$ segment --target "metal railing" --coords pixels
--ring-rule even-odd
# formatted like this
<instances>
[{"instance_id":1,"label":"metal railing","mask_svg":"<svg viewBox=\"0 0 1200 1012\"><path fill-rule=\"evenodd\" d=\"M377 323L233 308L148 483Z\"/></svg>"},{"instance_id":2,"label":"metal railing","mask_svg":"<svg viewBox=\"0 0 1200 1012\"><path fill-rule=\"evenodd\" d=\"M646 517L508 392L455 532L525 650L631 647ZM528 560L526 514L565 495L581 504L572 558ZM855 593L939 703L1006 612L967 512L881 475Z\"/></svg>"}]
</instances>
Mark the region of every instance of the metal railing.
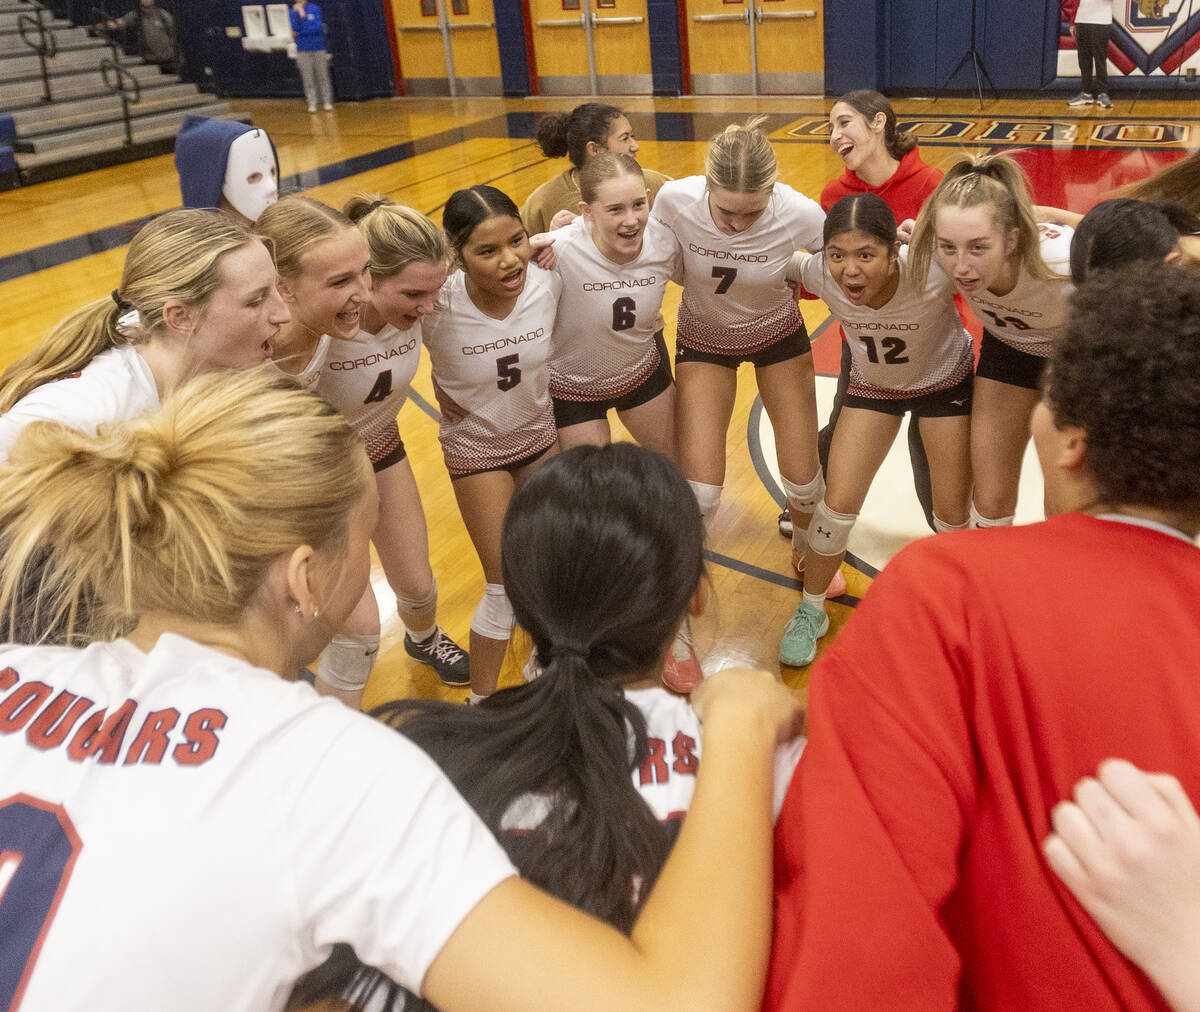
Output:
<instances>
[{"instance_id":1,"label":"metal railing","mask_svg":"<svg viewBox=\"0 0 1200 1012\"><path fill-rule=\"evenodd\" d=\"M100 63L100 69L106 89L120 97L125 131L125 143L127 147L133 145L132 118L129 107L140 102L140 85L137 78L125 67L111 59L107 58Z\"/></svg>"},{"instance_id":2,"label":"metal railing","mask_svg":"<svg viewBox=\"0 0 1200 1012\"><path fill-rule=\"evenodd\" d=\"M21 39L30 47L39 58L44 94L44 101L52 102L53 98L47 61L54 58L58 53L57 43L53 32L43 21L43 9L39 7L33 15L23 13L18 16L18 28Z\"/></svg>"}]
</instances>

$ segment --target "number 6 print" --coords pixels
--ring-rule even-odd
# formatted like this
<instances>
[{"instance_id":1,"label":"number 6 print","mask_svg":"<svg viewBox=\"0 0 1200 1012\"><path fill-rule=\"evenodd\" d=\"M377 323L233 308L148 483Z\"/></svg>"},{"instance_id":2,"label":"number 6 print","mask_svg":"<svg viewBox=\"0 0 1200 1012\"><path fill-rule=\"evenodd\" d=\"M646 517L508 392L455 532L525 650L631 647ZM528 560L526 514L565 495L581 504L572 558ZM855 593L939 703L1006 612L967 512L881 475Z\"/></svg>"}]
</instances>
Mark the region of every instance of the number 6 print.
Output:
<instances>
[{"instance_id":1,"label":"number 6 print","mask_svg":"<svg viewBox=\"0 0 1200 1012\"><path fill-rule=\"evenodd\" d=\"M0 802L0 1007L15 1012L19 1005L40 949L66 887L82 844L69 817L63 808L25 794L16 794Z\"/></svg>"}]
</instances>

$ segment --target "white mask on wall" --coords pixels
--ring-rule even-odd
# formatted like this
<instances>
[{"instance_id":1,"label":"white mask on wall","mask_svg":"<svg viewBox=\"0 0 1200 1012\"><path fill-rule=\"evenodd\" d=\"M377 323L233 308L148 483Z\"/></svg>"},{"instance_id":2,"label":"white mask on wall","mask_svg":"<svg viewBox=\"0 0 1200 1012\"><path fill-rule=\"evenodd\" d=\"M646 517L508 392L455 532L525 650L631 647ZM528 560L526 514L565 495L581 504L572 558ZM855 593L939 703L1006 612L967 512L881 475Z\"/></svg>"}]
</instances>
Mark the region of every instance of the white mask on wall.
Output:
<instances>
[{"instance_id":1,"label":"white mask on wall","mask_svg":"<svg viewBox=\"0 0 1200 1012\"><path fill-rule=\"evenodd\" d=\"M229 150L222 194L232 207L251 222L256 221L261 213L278 199L278 182L275 155L270 141L264 130L256 129L241 135L233 141Z\"/></svg>"}]
</instances>

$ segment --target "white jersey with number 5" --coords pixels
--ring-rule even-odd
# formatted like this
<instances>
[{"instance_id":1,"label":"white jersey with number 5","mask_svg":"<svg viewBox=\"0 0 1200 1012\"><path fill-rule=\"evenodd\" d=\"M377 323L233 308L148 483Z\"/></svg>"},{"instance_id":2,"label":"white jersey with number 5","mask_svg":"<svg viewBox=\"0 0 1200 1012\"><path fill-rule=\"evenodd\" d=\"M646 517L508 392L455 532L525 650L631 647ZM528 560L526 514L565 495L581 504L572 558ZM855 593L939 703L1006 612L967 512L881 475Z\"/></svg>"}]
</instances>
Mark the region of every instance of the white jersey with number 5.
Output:
<instances>
[{"instance_id":1,"label":"white jersey with number 5","mask_svg":"<svg viewBox=\"0 0 1200 1012\"><path fill-rule=\"evenodd\" d=\"M795 297L784 281L791 254L798 249L819 250L823 244L824 214L818 204L785 184L775 183L763 213L747 230L732 236L718 230L709 208L707 184L703 175L665 182L656 199L651 216L672 229L682 248L685 269L678 332L679 343L699 351L718 354L747 353L759 350L796 330L802 323Z\"/></svg>"},{"instance_id":2,"label":"white jersey with number 5","mask_svg":"<svg viewBox=\"0 0 1200 1012\"><path fill-rule=\"evenodd\" d=\"M375 335L362 329L353 341L332 340L327 359L316 388L350 423L364 441L371 461L377 464L401 443L396 421L418 367L422 337L419 322L407 331L386 323Z\"/></svg>"},{"instance_id":3,"label":"white jersey with number 5","mask_svg":"<svg viewBox=\"0 0 1200 1012\"><path fill-rule=\"evenodd\" d=\"M1047 265L1062 277L1045 280L1033 279L1021 265L1016 286L1008 294L997 296L985 289L975 293L963 293L972 311L986 330L999 340L1024 353L1043 358L1049 356L1052 342L1065 328L1069 313L1070 300L1074 289L1069 277L1070 246L1074 232L1070 227L1054 224L1039 224L1041 254Z\"/></svg>"},{"instance_id":4,"label":"white jersey with number 5","mask_svg":"<svg viewBox=\"0 0 1200 1012\"><path fill-rule=\"evenodd\" d=\"M0 653L0 1008L34 1012L74 1009L169 1009L173 1012L281 1010L297 977L326 958L335 942L350 942L360 957L416 991L434 958L466 915L513 868L491 835L429 758L401 735L298 683L173 634L164 634L147 654L124 639L86 647L5 647Z\"/></svg>"},{"instance_id":5,"label":"white jersey with number 5","mask_svg":"<svg viewBox=\"0 0 1200 1012\"><path fill-rule=\"evenodd\" d=\"M953 303L954 284L937 263L932 264L924 288L918 288L912 281L907 265L908 246L903 246L899 255L899 284L889 303L877 310L851 301L832 277L824 254L795 253L788 277L801 282L806 290L824 300L832 316L841 323L852 356L848 392L856 396L889 399L916 397L953 387L972 371L973 346Z\"/></svg>"},{"instance_id":6,"label":"white jersey with number 5","mask_svg":"<svg viewBox=\"0 0 1200 1012\"><path fill-rule=\"evenodd\" d=\"M553 336L550 364L550 387L552 396L568 400L589 401L619 398L649 378L658 366L659 356L654 337L667 280L682 280L682 266L678 242L671 231L652 218L647 222L640 254L631 262L620 265L608 259L596 246L587 222L581 216L555 233L556 270L563 282Z\"/></svg>"},{"instance_id":7,"label":"white jersey with number 5","mask_svg":"<svg viewBox=\"0 0 1200 1012\"><path fill-rule=\"evenodd\" d=\"M441 390L468 413L459 421L442 420L439 435L449 473L462 474L514 464L549 447L557 438L548 386L551 339L562 282L557 274L529 265L522 293L506 318L499 321L481 312L469 297L463 272L454 272L441 291L435 312L422 322L424 340L430 354L433 375Z\"/></svg>"}]
</instances>

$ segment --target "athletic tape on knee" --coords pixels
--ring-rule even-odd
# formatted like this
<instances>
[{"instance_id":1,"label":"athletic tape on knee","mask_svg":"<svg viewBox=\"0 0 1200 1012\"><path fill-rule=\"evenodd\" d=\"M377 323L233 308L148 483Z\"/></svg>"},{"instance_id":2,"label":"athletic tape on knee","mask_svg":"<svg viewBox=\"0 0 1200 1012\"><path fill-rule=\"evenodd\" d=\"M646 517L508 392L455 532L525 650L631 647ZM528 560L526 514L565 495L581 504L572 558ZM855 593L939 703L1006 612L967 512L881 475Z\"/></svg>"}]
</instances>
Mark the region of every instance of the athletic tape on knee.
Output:
<instances>
[{"instance_id":1,"label":"athletic tape on knee","mask_svg":"<svg viewBox=\"0 0 1200 1012\"><path fill-rule=\"evenodd\" d=\"M812 514L823 497L825 490L825 483L822 471L819 468L813 479L802 485L791 482L785 477L781 476L781 484L787 498L787 505L804 513Z\"/></svg>"},{"instance_id":2,"label":"athletic tape on knee","mask_svg":"<svg viewBox=\"0 0 1200 1012\"><path fill-rule=\"evenodd\" d=\"M969 521L955 525L944 521L934 514L933 519L934 528L939 533L957 530L963 530L967 529L969 525Z\"/></svg>"},{"instance_id":3,"label":"athletic tape on knee","mask_svg":"<svg viewBox=\"0 0 1200 1012\"><path fill-rule=\"evenodd\" d=\"M398 610L413 613L420 613L433 609L436 605L438 597L438 585L435 577L428 593L420 598L408 598L397 594L396 598Z\"/></svg>"},{"instance_id":4,"label":"athletic tape on knee","mask_svg":"<svg viewBox=\"0 0 1200 1012\"><path fill-rule=\"evenodd\" d=\"M508 640L514 624L514 615L502 584L487 583L485 587L485 593L474 613L470 629L482 636L496 640Z\"/></svg>"},{"instance_id":5,"label":"athletic tape on knee","mask_svg":"<svg viewBox=\"0 0 1200 1012\"><path fill-rule=\"evenodd\" d=\"M338 634L334 636L321 655L316 676L330 687L343 691L358 691L363 689L367 683L380 647L380 635L347 636Z\"/></svg>"},{"instance_id":6,"label":"athletic tape on knee","mask_svg":"<svg viewBox=\"0 0 1200 1012\"><path fill-rule=\"evenodd\" d=\"M701 516L704 527L707 528L717 513L719 508L723 487L719 485L713 485L689 480L689 484L695 496L700 509Z\"/></svg>"},{"instance_id":7,"label":"athletic tape on knee","mask_svg":"<svg viewBox=\"0 0 1200 1012\"><path fill-rule=\"evenodd\" d=\"M1015 515L1010 515L1005 517L993 518L984 517L977 510L973 502L970 508L968 526L973 529L1013 526Z\"/></svg>"},{"instance_id":8,"label":"athletic tape on knee","mask_svg":"<svg viewBox=\"0 0 1200 1012\"><path fill-rule=\"evenodd\" d=\"M846 549L850 533L856 522L858 514L844 514L833 511L822 501L816 508L809 527L808 548L815 554L826 556L835 556L843 553Z\"/></svg>"}]
</instances>

